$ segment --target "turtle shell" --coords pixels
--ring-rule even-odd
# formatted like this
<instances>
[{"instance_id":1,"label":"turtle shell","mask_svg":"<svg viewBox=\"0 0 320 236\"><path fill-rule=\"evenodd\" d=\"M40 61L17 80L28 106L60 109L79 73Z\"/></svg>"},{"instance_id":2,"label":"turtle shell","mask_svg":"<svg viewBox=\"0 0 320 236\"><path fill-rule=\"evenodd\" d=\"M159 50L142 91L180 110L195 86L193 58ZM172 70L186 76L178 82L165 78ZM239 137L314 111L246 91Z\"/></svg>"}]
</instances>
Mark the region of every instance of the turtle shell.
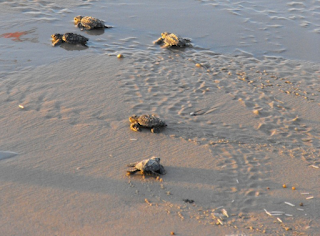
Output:
<instances>
[{"instance_id":1,"label":"turtle shell","mask_svg":"<svg viewBox=\"0 0 320 236\"><path fill-rule=\"evenodd\" d=\"M161 127L166 126L166 123L159 118L153 115L141 115L137 120L140 125L146 127Z\"/></svg>"},{"instance_id":2,"label":"turtle shell","mask_svg":"<svg viewBox=\"0 0 320 236\"><path fill-rule=\"evenodd\" d=\"M146 172L154 172L162 174L165 174L166 172L164 168L160 163L160 158L156 157L152 157L152 158L147 159L137 163L135 166L136 169Z\"/></svg>"},{"instance_id":3,"label":"turtle shell","mask_svg":"<svg viewBox=\"0 0 320 236\"><path fill-rule=\"evenodd\" d=\"M87 29L102 28L106 27L105 26L104 22L96 18L88 16L86 16L82 18L81 21L82 26Z\"/></svg>"},{"instance_id":4,"label":"turtle shell","mask_svg":"<svg viewBox=\"0 0 320 236\"><path fill-rule=\"evenodd\" d=\"M172 33L168 33L166 32L161 34L165 44L171 46L178 46L178 45L180 41L179 37L176 35Z\"/></svg>"},{"instance_id":5,"label":"turtle shell","mask_svg":"<svg viewBox=\"0 0 320 236\"><path fill-rule=\"evenodd\" d=\"M81 44L85 45L89 39L81 35L72 33L67 33L62 36L63 41L64 41L71 44Z\"/></svg>"}]
</instances>

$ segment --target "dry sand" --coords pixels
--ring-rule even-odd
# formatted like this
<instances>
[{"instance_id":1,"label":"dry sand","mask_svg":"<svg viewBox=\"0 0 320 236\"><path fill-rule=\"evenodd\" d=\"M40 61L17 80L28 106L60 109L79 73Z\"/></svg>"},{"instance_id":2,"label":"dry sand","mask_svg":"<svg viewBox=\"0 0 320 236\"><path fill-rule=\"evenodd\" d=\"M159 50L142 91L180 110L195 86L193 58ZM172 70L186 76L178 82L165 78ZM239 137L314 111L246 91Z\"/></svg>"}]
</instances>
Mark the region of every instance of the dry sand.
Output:
<instances>
[{"instance_id":1,"label":"dry sand","mask_svg":"<svg viewBox=\"0 0 320 236\"><path fill-rule=\"evenodd\" d=\"M262 1L231 2L227 1L181 1L146 4L139 2L55 1L27 1L0 2L0 46L1 50L0 79L0 124L2 128L0 136L0 235L169 235L172 231L177 235L317 235L320 230L320 136L320 75L318 38L319 34L318 12L320 1L283 3ZM72 18L77 14L93 15L116 27L111 30L81 33L90 38L89 48L74 46L50 47L50 33L80 32L72 23ZM160 181L148 175L145 179L139 174L126 176L127 164L147 158L158 155L167 172ZM146 130L134 132L129 129L129 115L155 112L169 124L159 135ZM151 43L163 31L172 31L192 39L194 47L183 50L162 49ZM199 11L196 20L187 16ZM121 60L115 56L119 53L125 55ZM280 56L308 61L283 59Z\"/></svg>"},{"instance_id":2,"label":"dry sand","mask_svg":"<svg viewBox=\"0 0 320 236\"><path fill-rule=\"evenodd\" d=\"M1 150L16 153L1 153L0 177L1 195L1 207L0 230L2 235L169 235L171 231L181 235L314 235L320 230L320 215L317 207L320 203L319 168L319 88L316 82L320 78L317 64L292 62L288 60L272 59L259 60L249 57L233 57L188 49L184 51L163 50L159 53L129 53L122 60L112 56L85 56L23 71L9 76L1 81ZM160 181L150 177L144 178L140 175L126 177L126 164L153 156L159 156L168 173ZM135 133L129 129L128 116L134 113L139 114L146 112L156 113L167 121L168 127L159 134L153 134L147 130ZM276 216L270 216L265 212L282 211ZM222 208L228 212L228 218L221 214ZM194 200L187 204L183 199ZM196 116L189 115L196 110Z\"/></svg>"}]
</instances>

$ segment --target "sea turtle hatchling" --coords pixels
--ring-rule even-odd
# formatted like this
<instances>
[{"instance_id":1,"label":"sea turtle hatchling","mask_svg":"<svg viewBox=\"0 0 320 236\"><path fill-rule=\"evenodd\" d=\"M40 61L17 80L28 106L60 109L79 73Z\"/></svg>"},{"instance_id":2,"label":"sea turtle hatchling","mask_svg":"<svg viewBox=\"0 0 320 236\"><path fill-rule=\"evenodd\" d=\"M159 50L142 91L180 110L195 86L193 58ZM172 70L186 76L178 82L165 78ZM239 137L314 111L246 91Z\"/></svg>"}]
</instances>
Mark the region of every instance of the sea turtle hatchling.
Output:
<instances>
[{"instance_id":1,"label":"sea turtle hatchling","mask_svg":"<svg viewBox=\"0 0 320 236\"><path fill-rule=\"evenodd\" d=\"M93 17L87 16L83 16L79 15L79 16L74 17L74 23L82 30L86 29L87 30L97 29L106 28L113 28L110 26L106 26L103 21Z\"/></svg>"},{"instance_id":2,"label":"sea turtle hatchling","mask_svg":"<svg viewBox=\"0 0 320 236\"><path fill-rule=\"evenodd\" d=\"M152 133L156 133L159 132L161 127L164 127L168 125L162 120L156 116L154 115L145 114L140 116L134 115L129 117L129 121L131 122L130 126L131 130L136 131L141 131L141 128L150 128Z\"/></svg>"},{"instance_id":3,"label":"sea turtle hatchling","mask_svg":"<svg viewBox=\"0 0 320 236\"><path fill-rule=\"evenodd\" d=\"M144 175L146 174L150 174L157 175L157 176L161 174L162 175L166 174L166 172L164 168L160 163L160 158L154 156L150 158L143 160L139 162L131 163L128 165L126 166L130 167L134 167L132 169L127 171L127 175L131 175L139 171Z\"/></svg>"},{"instance_id":4,"label":"sea turtle hatchling","mask_svg":"<svg viewBox=\"0 0 320 236\"><path fill-rule=\"evenodd\" d=\"M167 32L161 33L161 37L153 43L161 45L165 48L170 47L186 47L191 45L190 42L192 40L188 39L182 38L172 33Z\"/></svg>"},{"instance_id":5,"label":"sea turtle hatchling","mask_svg":"<svg viewBox=\"0 0 320 236\"><path fill-rule=\"evenodd\" d=\"M86 44L89 39L81 35L72 33L68 33L62 34L57 33L52 35L51 36L52 40L52 44L53 46L57 46L65 42L71 44L80 44L86 46Z\"/></svg>"}]
</instances>

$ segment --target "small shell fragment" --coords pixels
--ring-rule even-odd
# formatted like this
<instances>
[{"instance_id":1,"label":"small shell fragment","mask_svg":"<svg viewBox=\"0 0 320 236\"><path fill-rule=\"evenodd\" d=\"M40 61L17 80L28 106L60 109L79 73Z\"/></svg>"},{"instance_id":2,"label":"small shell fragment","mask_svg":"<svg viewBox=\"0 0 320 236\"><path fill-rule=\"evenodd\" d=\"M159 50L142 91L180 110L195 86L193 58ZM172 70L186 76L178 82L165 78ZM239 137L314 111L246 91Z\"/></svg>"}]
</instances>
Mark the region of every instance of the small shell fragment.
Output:
<instances>
[{"instance_id":1,"label":"small shell fragment","mask_svg":"<svg viewBox=\"0 0 320 236\"><path fill-rule=\"evenodd\" d=\"M20 109L24 109L24 106L20 104L19 107Z\"/></svg>"},{"instance_id":2,"label":"small shell fragment","mask_svg":"<svg viewBox=\"0 0 320 236\"><path fill-rule=\"evenodd\" d=\"M310 166L317 169L319 168L319 166L313 165Z\"/></svg>"},{"instance_id":3,"label":"small shell fragment","mask_svg":"<svg viewBox=\"0 0 320 236\"><path fill-rule=\"evenodd\" d=\"M263 210L265 211L267 215L272 216L272 214L265 209Z\"/></svg>"},{"instance_id":4,"label":"small shell fragment","mask_svg":"<svg viewBox=\"0 0 320 236\"><path fill-rule=\"evenodd\" d=\"M219 219L217 219L218 223L222 225L223 225L222 221Z\"/></svg>"},{"instance_id":5,"label":"small shell fragment","mask_svg":"<svg viewBox=\"0 0 320 236\"><path fill-rule=\"evenodd\" d=\"M286 204L290 206L293 206L294 208L295 205L289 202L283 202Z\"/></svg>"},{"instance_id":6,"label":"small shell fragment","mask_svg":"<svg viewBox=\"0 0 320 236\"><path fill-rule=\"evenodd\" d=\"M223 215L225 215L226 217L230 217L229 216L226 210L224 209L221 210L221 211Z\"/></svg>"},{"instance_id":7,"label":"small shell fragment","mask_svg":"<svg viewBox=\"0 0 320 236\"><path fill-rule=\"evenodd\" d=\"M279 218L277 218L278 221L282 223L282 220Z\"/></svg>"},{"instance_id":8,"label":"small shell fragment","mask_svg":"<svg viewBox=\"0 0 320 236\"><path fill-rule=\"evenodd\" d=\"M309 196L311 197L307 197L306 200L313 199L315 197L313 196Z\"/></svg>"},{"instance_id":9,"label":"small shell fragment","mask_svg":"<svg viewBox=\"0 0 320 236\"><path fill-rule=\"evenodd\" d=\"M273 214L284 214L286 212L278 211L272 211L268 213L275 215Z\"/></svg>"},{"instance_id":10,"label":"small shell fragment","mask_svg":"<svg viewBox=\"0 0 320 236\"><path fill-rule=\"evenodd\" d=\"M151 206L152 206L152 203L149 202L148 199L145 199L145 202Z\"/></svg>"}]
</instances>

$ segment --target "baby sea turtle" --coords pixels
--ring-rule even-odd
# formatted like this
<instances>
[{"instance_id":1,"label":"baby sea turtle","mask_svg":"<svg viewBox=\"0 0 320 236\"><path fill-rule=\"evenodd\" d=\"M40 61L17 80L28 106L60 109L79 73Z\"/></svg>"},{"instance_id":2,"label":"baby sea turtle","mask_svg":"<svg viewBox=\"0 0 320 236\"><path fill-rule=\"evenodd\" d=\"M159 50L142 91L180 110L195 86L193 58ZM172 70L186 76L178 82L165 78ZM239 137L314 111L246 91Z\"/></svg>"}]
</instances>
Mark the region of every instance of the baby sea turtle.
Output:
<instances>
[{"instance_id":1,"label":"baby sea turtle","mask_svg":"<svg viewBox=\"0 0 320 236\"><path fill-rule=\"evenodd\" d=\"M59 45L64 42L72 44L81 44L85 46L87 42L89 39L81 35L72 33L68 33L62 34L57 33L52 35L51 34L52 41L52 45L55 46Z\"/></svg>"},{"instance_id":2,"label":"baby sea turtle","mask_svg":"<svg viewBox=\"0 0 320 236\"><path fill-rule=\"evenodd\" d=\"M110 26L106 26L103 21L93 17L87 16L83 16L79 15L79 16L74 17L74 23L82 30L86 29L87 30L97 29L106 28L113 28Z\"/></svg>"},{"instance_id":3,"label":"baby sea turtle","mask_svg":"<svg viewBox=\"0 0 320 236\"><path fill-rule=\"evenodd\" d=\"M161 33L161 37L153 43L163 45L162 47L186 47L191 45L190 42L192 40L188 39L182 38L172 33L167 32Z\"/></svg>"},{"instance_id":4,"label":"baby sea turtle","mask_svg":"<svg viewBox=\"0 0 320 236\"><path fill-rule=\"evenodd\" d=\"M140 116L134 115L129 117L129 121L131 122L130 127L133 131L141 131L141 127L144 128L150 128L152 133L156 133L159 132L161 127L163 127L167 126L167 124L159 118L154 115L145 114Z\"/></svg>"},{"instance_id":5,"label":"baby sea turtle","mask_svg":"<svg viewBox=\"0 0 320 236\"><path fill-rule=\"evenodd\" d=\"M127 166L130 167L135 167L131 170L127 170L127 175L131 175L139 171L144 175L147 174L160 175L158 174L164 175L166 172L164 168L160 163L160 158L154 156L150 158L140 161L141 162L131 163Z\"/></svg>"}]
</instances>

